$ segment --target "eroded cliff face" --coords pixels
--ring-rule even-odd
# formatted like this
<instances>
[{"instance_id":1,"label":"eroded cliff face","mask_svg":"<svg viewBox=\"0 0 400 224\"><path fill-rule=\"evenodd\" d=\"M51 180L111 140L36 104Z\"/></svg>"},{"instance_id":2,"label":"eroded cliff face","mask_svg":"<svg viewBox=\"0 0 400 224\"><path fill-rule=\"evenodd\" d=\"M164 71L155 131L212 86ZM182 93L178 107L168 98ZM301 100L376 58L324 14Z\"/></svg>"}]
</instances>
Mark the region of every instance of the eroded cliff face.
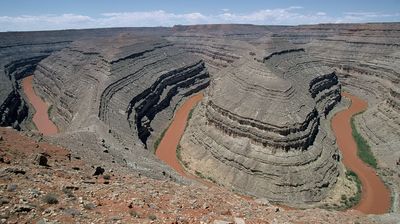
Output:
<instances>
[{"instance_id":1,"label":"eroded cliff face","mask_svg":"<svg viewBox=\"0 0 400 224\"><path fill-rule=\"evenodd\" d=\"M71 45L41 61L38 65L34 75L35 85L40 95L53 105L51 115L61 132L73 139L80 139L79 132L81 136L88 135L101 145L100 149L91 149L100 153L104 151L114 156L119 162L137 169L145 170L149 175L156 176L169 169L158 162L153 154L154 144L168 124L180 102L187 97L207 87L209 83L209 75L204 63L201 59L176 47L172 43L157 37L141 37L126 34L112 38L93 38L89 40L74 41Z\"/></svg>"},{"instance_id":2,"label":"eroded cliff face","mask_svg":"<svg viewBox=\"0 0 400 224\"><path fill-rule=\"evenodd\" d=\"M12 126L15 128L19 129L21 124L28 115L28 107L21 93L18 81L19 80L27 75L32 74L38 63L40 61L46 57L52 52L60 49L66 45L66 42L34 42L36 41L10 43L6 38L0 38L0 98L0 126Z\"/></svg>"},{"instance_id":3,"label":"eroded cliff face","mask_svg":"<svg viewBox=\"0 0 400 224\"><path fill-rule=\"evenodd\" d=\"M12 32L0 33L0 126L12 126L19 129L20 127L29 116L29 107L20 88L20 80L26 76L32 74L36 68L37 64L52 53L60 50L69 45L72 41L83 38L104 37L112 36L128 32L134 32L142 35L156 32L160 34L167 31L162 28L155 28L151 29L145 28L113 28L111 29L72 30L64 31L23 32Z\"/></svg>"},{"instance_id":4,"label":"eroded cliff face","mask_svg":"<svg viewBox=\"0 0 400 224\"><path fill-rule=\"evenodd\" d=\"M391 159L390 163L395 164L395 159L400 157L400 152L394 149L398 148L400 132L400 114L399 105L400 67L399 61L400 57L400 25L396 24L387 25L381 24L382 25L359 26L351 27L342 30L334 36L320 40L311 42L306 45L310 52L326 64L336 70L340 79L346 90L360 95L367 99L370 105L368 111L362 115L362 121L359 122L360 126L364 133L377 148L384 148L381 150L376 150L377 154L385 156L384 160ZM395 156L391 153L397 151Z\"/></svg>"},{"instance_id":5,"label":"eroded cliff face","mask_svg":"<svg viewBox=\"0 0 400 224\"><path fill-rule=\"evenodd\" d=\"M161 39L150 40L120 37L122 39L100 39L88 42L84 41L79 41L46 59L41 62L35 72L35 79L38 84L37 86L46 99L54 103L54 117L57 124L65 131L80 129L90 126L90 119L98 119L107 126L112 134L123 142L129 147L128 142L138 145L142 142L145 147L156 139L172 116L176 106L183 98L207 87L209 80L207 71L202 61L175 47L170 43Z\"/></svg>"},{"instance_id":6,"label":"eroded cliff face","mask_svg":"<svg viewBox=\"0 0 400 224\"><path fill-rule=\"evenodd\" d=\"M301 26L284 30L275 35L284 37L294 42L297 46L305 48L312 55L326 65L334 69L344 89L366 100L369 104L367 111L356 117L356 126L361 133L368 141L381 169L382 177L392 189L394 201L394 210L399 212L399 187L400 181L398 177L400 173L397 163L400 157L400 153L398 149L400 132L400 112L399 108L400 102L399 88L400 84L399 64L400 54L400 23L388 23L386 24L354 24Z\"/></svg>"},{"instance_id":7,"label":"eroded cliff face","mask_svg":"<svg viewBox=\"0 0 400 224\"><path fill-rule=\"evenodd\" d=\"M219 183L238 191L279 202L295 205L322 200L335 183L338 175L338 163L332 156L338 153L332 137L321 123L326 123L325 116L340 99L340 86L333 70L316 61L303 50L280 39L271 39L263 42L264 49L247 44L248 51L238 51L240 58L218 73L218 78L213 81L205 101L196 109L191 122L181 142L183 160L190 170L201 173ZM238 46L247 46L244 43Z\"/></svg>"}]
</instances>

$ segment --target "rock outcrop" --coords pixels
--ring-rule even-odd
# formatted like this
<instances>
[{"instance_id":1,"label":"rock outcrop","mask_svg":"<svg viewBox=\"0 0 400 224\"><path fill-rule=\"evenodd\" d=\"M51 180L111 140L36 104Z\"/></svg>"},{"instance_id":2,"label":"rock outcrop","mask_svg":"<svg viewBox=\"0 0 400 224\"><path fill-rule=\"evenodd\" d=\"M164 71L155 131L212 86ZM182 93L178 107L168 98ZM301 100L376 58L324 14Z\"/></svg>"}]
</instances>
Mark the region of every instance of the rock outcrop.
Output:
<instances>
[{"instance_id":1,"label":"rock outcrop","mask_svg":"<svg viewBox=\"0 0 400 224\"><path fill-rule=\"evenodd\" d=\"M327 122L324 117L340 99L340 86L334 71L309 57L304 51L279 39L274 39L264 45L270 47L265 49L266 54L263 60L256 60L249 55L245 55L225 69L220 70L217 80L213 81L205 101L195 112L191 122L181 142L181 158L193 172L201 173L217 182L242 192L260 197L265 197L272 201L283 202L293 205L320 201L333 186L338 175L337 162L332 157L337 151L332 138L320 123Z\"/></svg>"},{"instance_id":2,"label":"rock outcrop","mask_svg":"<svg viewBox=\"0 0 400 224\"><path fill-rule=\"evenodd\" d=\"M39 62L50 55L53 52L59 51L69 45L72 41L84 38L103 37L107 37L117 35L124 33L134 32L138 35L151 35L155 33L159 35L169 32L166 28L113 28L109 29L74 30L62 31L26 32L12 32L0 33L0 126L12 126L19 129L20 125L29 116L28 108L23 95L20 90L20 85L19 81L26 76L32 74Z\"/></svg>"},{"instance_id":3,"label":"rock outcrop","mask_svg":"<svg viewBox=\"0 0 400 224\"><path fill-rule=\"evenodd\" d=\"M77 41L60 51L53 54L40 62L34 74L35 87L40 95L53 105L51 115L53 119L63 133L90 135L104 146L108 153L116 157L120 162L137 169L145 169L148 174L160 174L164 171L169 169L162 165L158 165L153 152L155 142L169 123L177 106L186 97L207 87L209 83L209 75L204 63L201 59L190 54L176 47L172 43L158 37L148 37L144 38L128 35L124 35L113 38L99 38Z\"/></svg>"},{"instance_id":4,"label":"rock outcrop","mask_svg":"<svg viewBox=\"0 0 400 224\"><path fill-rule=\"evenodd\" d=\"M146 147L149 136L154 141L165 127L166 121L170 119L176 106L183 98L207 87L209 80L207 71L203 62L196 58L175 47L170 43L161 39L153 39L147 40L121 37L125 39L99 39L95 41L79 41L42 61L38 66L35 72L37 87L44 97L54 104L54 117L57 124L64 130L72 130L90 126L87 120L95 115L106 125L114 136L122 141L126 139L137 144L141 141ZM157 133L151 136L153 132Z\"/></svg>"},{"instance_id":5,"label":"rock outcrop","mask_svg":"<svg viewBox=\"0 0 400 224\"><path fill-rule=\"evenodd\" d=\"M399 67L400 51L400 23L385 23L383 24L333 24L293 27L280 31L276 36L285 37L300 47L304 48L323 63L334 69L345 90L365 99L369 103L367 111L356 117L356 125L363 137L367 139L376 158L379 166L385 170L383 177L394 193L394 210L399 211L399 179L400 171L395 164L400 155L398 148L400 136L400 97L399 93L400 79Z\"/></svg>"}]
</instances>

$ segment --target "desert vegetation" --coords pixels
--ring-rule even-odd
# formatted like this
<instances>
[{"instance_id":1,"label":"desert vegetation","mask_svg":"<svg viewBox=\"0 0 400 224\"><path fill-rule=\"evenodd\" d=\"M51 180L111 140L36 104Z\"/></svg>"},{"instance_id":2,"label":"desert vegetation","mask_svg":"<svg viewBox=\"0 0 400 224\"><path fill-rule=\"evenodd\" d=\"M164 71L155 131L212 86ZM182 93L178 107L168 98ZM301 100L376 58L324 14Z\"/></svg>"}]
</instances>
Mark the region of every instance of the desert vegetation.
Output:
<instances>
[{"instance_id":1,"label":"desert vegetation","mask_svg":"<svg viewBox=\"0 0 400 224\"><path fill-rule=\"evenodd\" d=\"M368 143L361 135L357 130L355 123L354 115L351 119L352 135L357 145L357 154L359 157L361 159L367 164L376 169L377 167L377 162L372 152L369 144Z\"/></svg>"}]
</instances>

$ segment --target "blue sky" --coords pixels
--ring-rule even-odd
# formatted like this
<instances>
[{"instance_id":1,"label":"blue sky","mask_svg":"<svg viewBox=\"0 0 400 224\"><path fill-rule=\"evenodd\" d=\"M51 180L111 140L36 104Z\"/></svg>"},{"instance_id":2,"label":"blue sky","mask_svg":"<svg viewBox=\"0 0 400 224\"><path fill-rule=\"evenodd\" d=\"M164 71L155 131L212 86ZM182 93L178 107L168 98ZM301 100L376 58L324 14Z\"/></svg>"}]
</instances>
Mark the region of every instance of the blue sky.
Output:
<instances>
[{"instance_id":1,"label":"blue sky","mask_svg":"<svg viewBox=\"0 0 400 224\"><path fill-rule=\"evenodd\" d=\"M371 22L400 22L400 0L319 0L279 0L275 1L261 0L247 0L243 1L235 0L196 0L191 1L177 0L145 0L139 1L117 0L33 0L0 0L0 31L65 29L82 28L140 26L172 26L176 24L238 23L245 23L269 25L290 25L324 23Z\"/></svg>"}]
</instances>

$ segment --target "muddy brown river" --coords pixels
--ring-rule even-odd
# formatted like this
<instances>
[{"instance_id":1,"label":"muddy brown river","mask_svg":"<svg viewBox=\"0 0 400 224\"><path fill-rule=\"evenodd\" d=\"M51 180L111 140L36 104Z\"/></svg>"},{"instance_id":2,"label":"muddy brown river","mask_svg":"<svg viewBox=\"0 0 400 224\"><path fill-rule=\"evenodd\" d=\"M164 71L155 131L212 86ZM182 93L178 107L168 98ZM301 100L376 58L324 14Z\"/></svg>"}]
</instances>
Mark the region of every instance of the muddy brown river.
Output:
<instances>
[{"instance_id":1,"label":"muddy brown river","mask_svg":"<svg viewBox=\"0 0 400 224\"><path fill-rule=\"evenodd\" d=\"M176 150L180 140L184 132L189 114L191 110L203 97L203 93L198 93L185 101L183 105L179 108L174 117L169 127L161 141L156 151L156 155L159 159L163 161L183 176L188 177L192 179L197 179L192 175L186 173L177 158L176 154Z\"/></svg>"},{"instance_id":2,"label":"muddy brown river","mask_svg":"<svg viewBox=\"0 0 400 224\"><path fill-rule=\"evenodd\" d=\"M332 128L335 134L339 148L343 156L343 162L346 167L357 174L362 184L362 195L359 204L352 208L367 214L383 214L389 211L391 204L391 198L390 191L379 177L374 169L363 162L357 155L357 146L353 138L350 120L352 116L367 109L367 102L359 98L348 93L341 94L352 101L352 105L348 108L335 114L332 120ZM160 143L156 152L156 156L174 169L183 176L203 182L193 175L186 173L177 158L176 153L176 149L184 132L190 110L204 97L201 93L190 97L178 110L175 115L173 120Z\"/></svg>"},{"instance_id":3,"label":"muddy brown river","mask_svg":"<svg viewBox=\"0 0 400 224\"><path fill-rule=\"evenodd\" d=\"M352 116L367 109L368 105L367 102L355 96L348 93L342 93L343 96L351 100L351 105L349 108L339 112L332 118L332 128L335 134L338 146L343 156L343 162L346 167L357 174L362 184L362 195L359 204L353 208L367 214L380 214L387 213L391 206L391 196L390 192L373 168L364 163L357 155L357 145L353 138L351 125L350 121Z\"/></svg>"},{"instance_id":4,"label":"muddy brown river","mask_svg":"<svg viewBox=\"0 0 400 224\"><path fill-rule=\"evenodd\" d=\"M35 111L35 113L33 117L33 121L37 128L39 132L40 132L44 135L53 135L57 133L58 131L57 127L50 119L48 115L48 105L37 95L36 94L33 88L33 75L31 75L23 79L22 83L24 92L28 99L30 104L34 107Z\"/></svg>"}]
</instances>

